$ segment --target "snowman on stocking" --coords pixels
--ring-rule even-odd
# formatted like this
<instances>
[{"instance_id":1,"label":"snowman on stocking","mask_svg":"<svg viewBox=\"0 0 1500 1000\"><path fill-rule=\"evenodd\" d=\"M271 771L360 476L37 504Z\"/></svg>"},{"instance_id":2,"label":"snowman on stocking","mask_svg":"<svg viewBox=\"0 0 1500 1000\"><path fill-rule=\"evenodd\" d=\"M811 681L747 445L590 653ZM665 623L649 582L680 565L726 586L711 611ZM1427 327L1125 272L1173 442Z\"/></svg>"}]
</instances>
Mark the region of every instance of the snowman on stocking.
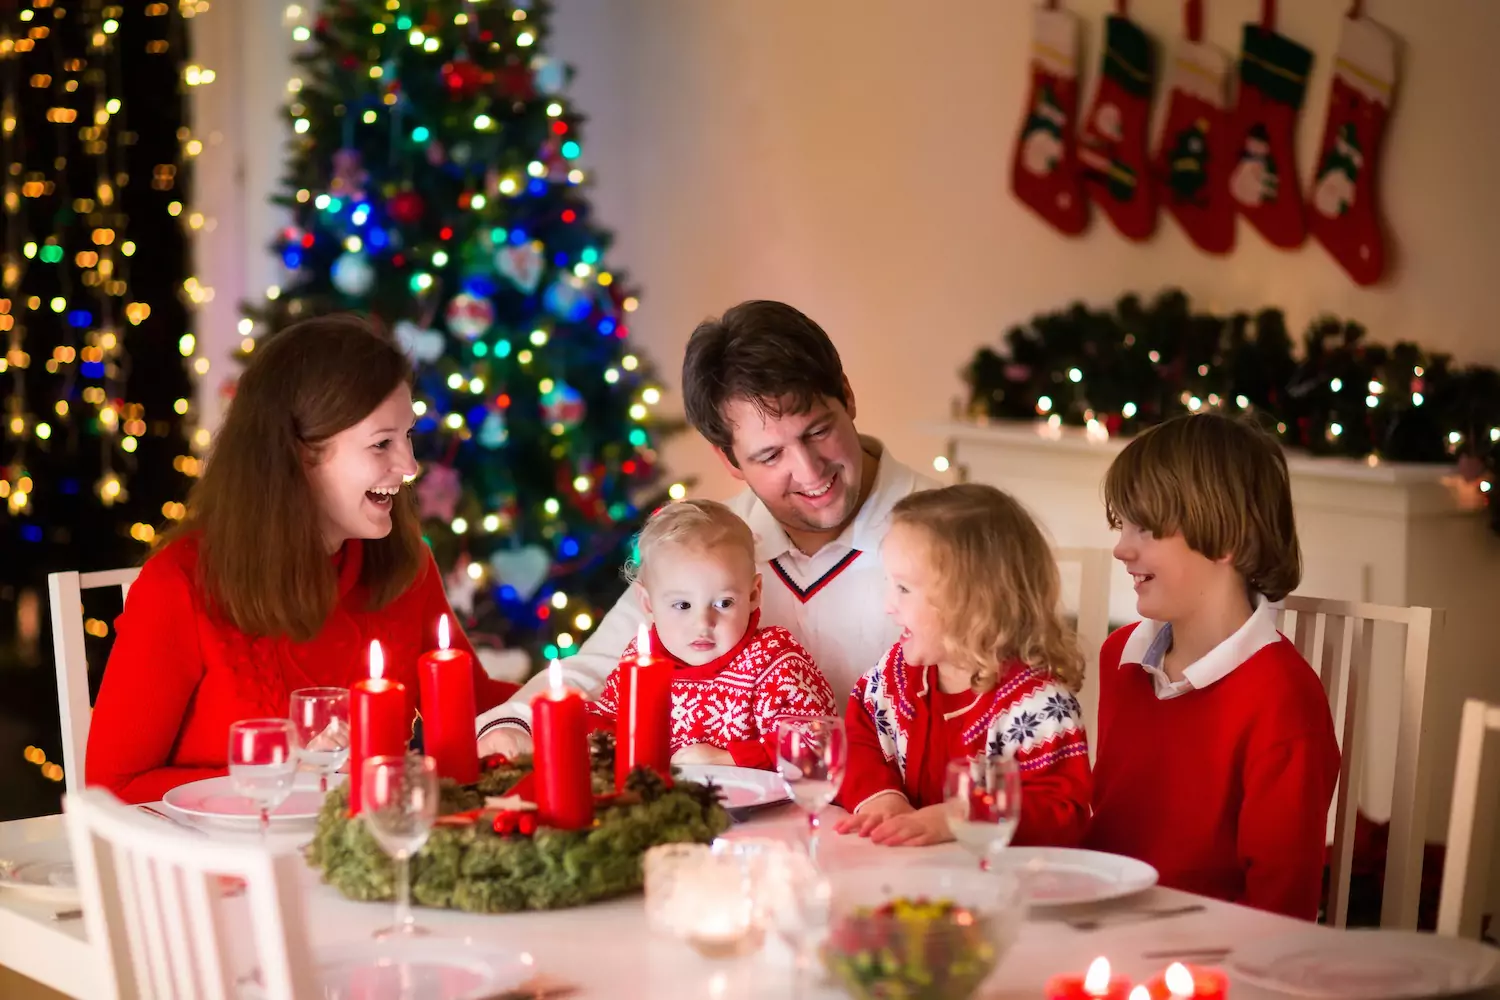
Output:
<instances>
[{"instance_id":1,"label":"snowman on stocking","mask_svg":"<svg viewBox=\"0 0 1500 1000\"><path fill-rule=\"evenodd\" d=\"M1048 6L1035 9L1032 51L1032 79L1027 109L1014 150L1010 185L1016 197L1060 231L1071 236L1082 232L1087 226L1087 209L1081 186L1072 133L1077 104L1077 20L1071 13Z\"/></svg>"}]
</instances>

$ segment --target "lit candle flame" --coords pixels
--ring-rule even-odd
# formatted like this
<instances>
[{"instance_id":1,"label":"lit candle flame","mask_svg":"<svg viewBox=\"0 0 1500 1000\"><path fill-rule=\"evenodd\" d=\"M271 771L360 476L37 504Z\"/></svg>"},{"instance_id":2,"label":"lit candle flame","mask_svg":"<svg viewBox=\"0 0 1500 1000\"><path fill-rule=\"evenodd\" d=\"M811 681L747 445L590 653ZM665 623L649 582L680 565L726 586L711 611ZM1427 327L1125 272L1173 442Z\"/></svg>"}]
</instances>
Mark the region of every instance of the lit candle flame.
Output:
<instances>
[{"instance_id":1,"label":"lit candle flame","mask_svg":"<svg viewBox=\"0 0 1500 1000\"><path fill-rule=\"evenodd\" d=\"M369 655L369 670L371 679L379 679L383 677L384 669L384 659L382 649L378 640L371 640Z\"/></svg>"},{"instance_id":2,"label":"lit candle flame","mask_svg":"<svg viewBox=\"0 0 1500 1000\"><path fill-rule=\"evenodd\" d=\"M438 643L439 648L443 650L449 649L450 645L450 636L449 617L446 613L440 616L437 629Z\"/></svg>"},{"instance_id":3,"label":"lit candle flame","mask_svg":"<svg viewBox=\"0 0 1500 1000\"><path fill-rule=\"evenodd\" d=\"M1127 1000L1151 1000L1151 995L1147 987L1143 985L1137 985L1131 991Z\"/></svg>"},{"instance_id":4,"label":"lit candle flame","mask_svg":"<svg viewBox=\"0 0 1500 1000\"><path fill-rule=\"evenodd\" d=\"M1164 976L1164 982L1173 997L1192 997L1195 992L1195 983L1191 973L1181 962L1173 962L1167 969Z\"/></svg>"},{"instance_id":5,"label":"lit candle flame","mask_svg":"<svg viewBox=\"0 0 1500 1000\"><path fill-rule=\"evenodd\" d=\"M550 692L553 697L561 697L564 693L563 674L560 661L554 657L549 664L548 675Z\"/></svg>"},{"instance_id":6,"label":"lit candle flame","mask_svg":"<svg viewBox=\"0 0 1500 1000\"><path fill-rule=\"evenodd\" d=\"M1111 968L1108 959L1102 956L1095 959L1089 966L1085 976L1084 985L1085 991L1092 996L1103 997L1108 996L1111 973Z\"/></svg>"},{"instance_id":7,"label":"lit candle flame","mask_svg":"<svg viewBox=\"0 0 1500 1000\"><path fill-rule=\"evenodd\" d=\"M638 628L637 641L637 665L646 666L650 661L650 630L647 624L643 622Z\"/></svg>"}]
</instances>

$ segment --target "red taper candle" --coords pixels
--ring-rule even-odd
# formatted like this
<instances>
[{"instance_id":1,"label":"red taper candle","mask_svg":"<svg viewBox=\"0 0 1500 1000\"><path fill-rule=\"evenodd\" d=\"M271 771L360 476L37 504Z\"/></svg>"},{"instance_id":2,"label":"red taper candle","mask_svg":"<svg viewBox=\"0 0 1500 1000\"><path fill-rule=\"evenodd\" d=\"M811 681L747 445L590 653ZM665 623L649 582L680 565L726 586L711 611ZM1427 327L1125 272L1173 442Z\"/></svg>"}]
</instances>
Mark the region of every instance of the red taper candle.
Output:
<instances>
[{"instance_id":1,"label":"red taper candle","mask_svg":"<svg viewBox=\"0 0 1500 1000\"><path fill-rule=\"evenodd\" d=\"M476 783L479 775L475 721L476 715L472 657L466 650L450 648L449 616L444 613L438 621L438 648L420 655L418 666L424 754L434 758L439 776L449 778L461 784Z\"/></svg>"},{"instance_id":2,"label":"red taper candle","mask_svg":"<svg viewBox=\"0 0 1500 1000\"><path fill-rule=\"evenodd\" d=\"M638 766L648 766L670 781L670 727L672 667L670 663L656 660L651 654L649 628L643 623L638 631L636 663L619 668L615 763L617 791L623 791L627 775Z\"/></svg>"},{"instance_id":3,"label":"red taper candle","mask_svg":"<svg viewBox=\"0 0 1500 1000\"><path fill-rule=\"evenodd\" d=\"M564 687L559 662L554 658L549 669L549 689L532 700L532 721L534 748L535 800L541 825L563 830L577 830L591 826L594 814L585 702L578 691Z\"/></svg>"},{"instance_id":4,"label":"red taper candle","mask_svg":"<svg viewBox=\"0 0 1500 1000\"><path fill-rule=\"evenodd\" d=\"M358 815L362 808L361 783L364 759L375 756L403 755L406 751L411 729L410 707L405 685L385 678L383 653L378 640L372 640L369 653L369 677L355 682L351 688L350 721L350 815Z\"/></svg>"}]
</instances>

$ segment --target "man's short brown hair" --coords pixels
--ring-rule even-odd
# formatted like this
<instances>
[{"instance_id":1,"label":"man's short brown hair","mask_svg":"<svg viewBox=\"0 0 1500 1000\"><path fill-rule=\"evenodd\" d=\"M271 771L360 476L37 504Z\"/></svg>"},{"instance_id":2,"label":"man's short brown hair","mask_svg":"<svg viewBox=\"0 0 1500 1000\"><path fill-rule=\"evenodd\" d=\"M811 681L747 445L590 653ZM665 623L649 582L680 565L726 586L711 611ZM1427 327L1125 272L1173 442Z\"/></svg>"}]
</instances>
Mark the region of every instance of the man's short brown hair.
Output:
<instances>
[{"instance_id":1,"label":"man's short brown hair","mask_svg":"<svg viewBox=\"0 0 1500 1000\"><path fill-rule=\"evenodd\" d=\"M1174 418L1144 432L1119 453L1106 474L1104 492L1107 520L1116 529L1125 521L1163 537L1180 532L1191 549L1212 560L1229 556L1249 587L1274 601L1284 597L1300 583L1301 565L1287 465L1278 441L1249 422L1213 412Z\"/></svg>"},{"instance_id":2,"label":"man's short brown hair","mask_svg":"<svg viewBox=\"0 0 1500 1000\"><path fill-rule=\"evenodd\" d=\"M723 414L723 405L739 397L749 400L764 414L774 417L808 412L823 397L848 405L845 379L840 357L824 330L805 314L786 304L769 300L750 300L735 306L718 318L702 321L688 340L681 379L687 421L733 462L733 429Z\"/></svg>"}]
</instances>

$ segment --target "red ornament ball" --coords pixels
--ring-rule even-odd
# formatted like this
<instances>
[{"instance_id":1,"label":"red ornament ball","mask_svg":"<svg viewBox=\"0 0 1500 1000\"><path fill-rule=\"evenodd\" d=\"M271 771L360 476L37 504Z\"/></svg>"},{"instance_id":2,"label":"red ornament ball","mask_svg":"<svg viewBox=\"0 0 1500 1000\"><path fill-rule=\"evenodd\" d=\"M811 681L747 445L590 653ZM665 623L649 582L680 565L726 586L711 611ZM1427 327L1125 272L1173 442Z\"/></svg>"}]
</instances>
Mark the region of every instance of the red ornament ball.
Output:
<instances>
[{"instance_id":1,"label":"red ornament ball","mask_svg":"<svg viewBox=\"0 0 1500 1000\"><path fill-rule=\"evenodd\" d=\"M406 225L414 224L421 220L425 212L425 203L422 197L414 191L402 191L389 199L386 206L389 217L396 223Z\"/></svg>"},{"instance_id":2,"label":"red ornament ball","mask_svg":"<svg viewBox=\"0 0 1500 1000\"><path fill-rule=\"evenodd\" d=\"M460 59L445 64L442 70L444 83L453 98L467 100L477 95L491 77L488 73L470 60Z\"/></svg>"}]
</instances>

